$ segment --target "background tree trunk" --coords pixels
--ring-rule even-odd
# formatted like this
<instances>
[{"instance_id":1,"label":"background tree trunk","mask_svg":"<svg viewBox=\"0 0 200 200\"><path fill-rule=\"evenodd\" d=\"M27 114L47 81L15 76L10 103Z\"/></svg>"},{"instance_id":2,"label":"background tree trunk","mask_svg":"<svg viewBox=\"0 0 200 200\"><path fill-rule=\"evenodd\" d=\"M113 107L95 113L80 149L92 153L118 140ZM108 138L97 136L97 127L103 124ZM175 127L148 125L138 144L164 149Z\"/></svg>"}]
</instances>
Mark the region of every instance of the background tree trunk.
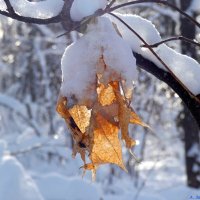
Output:
<instances>
[{"instance_id":1,"label":"background tree trunk","mask_svg":"<svg viewBox=\"0 0 200 200\"><path fill-rule=\"evenodd\" d=\"M200 180L198 180L200 166L200 162L198 160L199 155L197 154L200 154L200 143L199 130L197 125L195 121L192 117L189 111L185 105L182 106L184 106L183 110L180 115L180 124L183 129L184 134L185 148L186 171L187 177L187 182L188 186L195 188L200 188ZM196 34L195 26L187 19L181 16L180 17L180 33L181 35L191 39L194 39ZM187 54L195 59L197 59L197 53L196 48L194 45L181 41L181 49L183 54ZM187 10L190 6L192 2L192 0L181 0L180 3L181 8L183 11L187 11ZM192 13L192 17L196 18L195 17L195 13Z\"/></svg>"}]
</instances>

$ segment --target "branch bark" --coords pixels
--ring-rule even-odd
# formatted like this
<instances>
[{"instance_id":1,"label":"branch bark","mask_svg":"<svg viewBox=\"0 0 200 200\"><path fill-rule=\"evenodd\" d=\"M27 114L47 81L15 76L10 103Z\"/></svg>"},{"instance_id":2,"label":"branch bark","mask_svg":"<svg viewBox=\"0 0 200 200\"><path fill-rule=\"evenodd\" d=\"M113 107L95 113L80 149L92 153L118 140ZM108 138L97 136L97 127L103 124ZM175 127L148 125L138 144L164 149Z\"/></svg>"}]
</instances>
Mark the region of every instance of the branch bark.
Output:
<instances>
[{"instance_id":1,"label":"branch bark","mask_svg":"<svg viewBox=\"0 0 200 200\"><path fill-rule=\"evenodd\" d=\"M1 11L0 9L0 14L13 19L23 22L27 23L31 24L29 23L38 24L46 24L57 23L61 22L61 16L60 14L54 17L46 19L35 18L29 17L21 16L16 13L12 13L4 11Z\"/></svg>"},{"instance_id":2,"label":"branch bark","mask_svg":"<svg viewBox=\"0 0 200 200\"><path fill-rule=\"evenodd\" d=\"M200 130L200 104L192 97L191 96L170 73L163 70L159 68L159 67L149 60L138 54L134 52L133 53L136 58L137 66L142 69L150 73L160 80L164 82L177 93L182 100L188 108L196 121Z\"/></svg>"},{"instance_id":3,"label":"branch bark","mask_svg":"<svg viewBox=\"0 0 200 200\"><path fill-rule=\"evenodd\" d=\"M21 14L16 13L9 0L4 0L5 3L7 7L7 11L4 11L0 10L0 15L4 15L4 16L23 22L28 23L39 24L43 24L60 23L65 23L67 22L67 25L70 25L68 29L70 28L73 23L70 17L70 9L72 4L74 0L64 0L64 4L62 9L60 13L57 15L53 17L44 19L30 17L24 16L19 15ZM66 27L66 23L65 25L64 27Z\"/></svg>"}]
</instances>

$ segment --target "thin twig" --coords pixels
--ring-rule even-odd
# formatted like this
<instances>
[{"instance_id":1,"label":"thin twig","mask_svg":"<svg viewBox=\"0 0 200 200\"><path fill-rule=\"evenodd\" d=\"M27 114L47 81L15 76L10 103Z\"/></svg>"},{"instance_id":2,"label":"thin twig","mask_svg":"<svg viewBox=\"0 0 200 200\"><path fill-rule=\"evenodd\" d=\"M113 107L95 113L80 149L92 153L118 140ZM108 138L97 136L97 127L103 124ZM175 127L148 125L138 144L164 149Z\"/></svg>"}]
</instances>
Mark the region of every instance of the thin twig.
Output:
<instances>
[{"instance_id":1,"label":"thin twig","mask_svg":"<svg viewBox=\"0 0 200 200\"><path fill-rule=\"evenodd\" d=\"M5 3L6 3L8 12L0 10L0 14L11 18L16 20L28 23L43 24L57 23L62 22L63 18L62 19L63 12L59 13L58 15L51 18L44 19L28 17L22 16L16 13L13 8L9 0L6 0ZM162 4L172 8L177 11L183 15L200 28L200 24L193 18L183 11L174 5L167 2L168 1L162 0L138 0L125 3L110 8L110 6L112 6L115 1L116 0L112 0L110 4L105 8L101 14L102 15L106 13L109 13L117 9L128 6L136 4L145 3L151 2L152 3ZM96 14L92 15L90 16L92 17L96 16L94 15ZM67 20L66 18L65 20Z\"/></svg>"},{"instance_id":2,"label":"thin twig","mask_svg":"<svg viewBox=\"0 0 200 200\"><path fill-rule=\"evenodd\" d=\"M68 34L73 31L77 30L78 29L83 25L88 24L86 23L90 20L91 16L86 18L85 18L82 20L81 20L79 24L75 26L69 31L67 31L55 37L58 38Z\"/></svg>"},{"instance_id":3,"label":"thin twig","mask_svg":"<svg viewBox=\"0 0 200 200\"><path fill-rule=\"evenodd\" d=\"M164 0L134 0L136 1L132 1L125 3L112 7L109 11L110 12L114 11L120 8L132 5L143 3L149 3L149 2L153 3L162 4L172 8L187 18L194 24L200 28L200 22L199 24L196 20L186 13L179 8L172 4Z\"/></svg>"},{"instance_id":4,"label":"thin twig","mask_svg":"<svg viewBox=\"0 0 200 200\"><path fill-rule=\"evenodd\" d=\"M11 110L23 119L29 126L33 128L35 132L38 136L42 135L42 133L40 131L35 125L29 118L25 116L21 113L19 111L15 110L11 107L5 104L0 102L0 106L2 106L6 108Z\"/></svg>"},{"instance_id":5,"label":"thin twig","mask_svg":"<svg viewBox=\"0 0 200 200\"><path fill-rule=\"evenodd\" d=\"M116 1L117 0L112 0L107 6L105 10L109 10Z\"/></svg>"},{"instance_id":6,"label":"thin twig","mask_svg":"<svg viewBox=\"0 0 200 200\"><path fill-rule=\"evenodd\" d=\"M177 79L177 81L188 93L189 94L194 98L200 103L200 99L197 98L187 87L188 86L185 86L173 72L170 68L158 55L144 39L133 29L125 22L119 17L116 15L112 13L109 13L109 14L117 19L123 24L133 33L141 40L150 51L160 62L171 74L176 81Z\"/></svg>"},{"instance_id":7,"label":"thin twig","mask_svg":"<svg viewBox=\"0 0 200 200\"><path fill-rule=\"evenodd\" d=\"M172 37L161 41L153 44L149 45L150 47L155 48L164 43L177 40L182 40L188 43L193 44L200 47L200 43L194 40L192 40L183 36L174 36L176 37ZM149 48L145 45L141 45L141 47L145 47Z\"/></svg>"},{"instance_id":8,"label":"thin twig","mask_svg":"<svg viewBox=\"0 0 200 200\"><path fill-rule=\"evenodd\" d=\"M49 147L61 147L65 148L67 147L63 144L64 145L60 145L62 144L58 145L57 144L55 145L46 144L51 140L47 141L43 143L37 144L28 148L12 152L10 152L10 156L11 155L15 156L28 153L33 151L36 150Z\"/></svg>"},{"instance_id":9,"label":"thin twig","mask_svg":"<svg viewBox=\"0 0 200 200\"><path fill-rule=\"evenodd\" d=\"M51 18L43 19L37 18L27 17L19 15L16 13L12 13L0 10L0 14L13 19L23 22L27 23L40 24L46 24L57 23L61 22L61 18L60 14Z\"/></svg>"},{"instance_id":10,"label":"thin twig","mask_svg":"<svg viewBox=\"0 0 200 200\"><path fill-rule=\"evenodd\" d=\"M7 7L7 11L12 14L16 13L15 12L9 0L6 0L4 1Z\"/></svg>"},{"instance_id":11,"label":"thin twig","mask_svg":"<svg viewBox=\"0 0 200 200\"><path fill-rule=\"evenodd\" d=\"M61 17L63 12L61 12L56 16L50 18L44 19L29 17L22 16L15 12L15 11L11 3L10 4L10 0L4 0L5 3L7 7L7 11L0 10L0 14L5 16L22 22L29 23L39 24L43 24L58 23L62 21L62 17Z\"/></svg>"},{"instance_id":12,"label":"thin twig","mask_svg":"<svg viewBox=\"0 0 200 200\"><path fill-rule=\"evenodd\" d=\"M148 172L146 177L143 181L139 188L138 187L138 191L136 193L134 200L137 200L141 192L145 186L150 176L153 172L155 169L156 165L157 165L159 160L157 155L157 158L154 163L150 170Z\"/></svg>"}]
</instances>

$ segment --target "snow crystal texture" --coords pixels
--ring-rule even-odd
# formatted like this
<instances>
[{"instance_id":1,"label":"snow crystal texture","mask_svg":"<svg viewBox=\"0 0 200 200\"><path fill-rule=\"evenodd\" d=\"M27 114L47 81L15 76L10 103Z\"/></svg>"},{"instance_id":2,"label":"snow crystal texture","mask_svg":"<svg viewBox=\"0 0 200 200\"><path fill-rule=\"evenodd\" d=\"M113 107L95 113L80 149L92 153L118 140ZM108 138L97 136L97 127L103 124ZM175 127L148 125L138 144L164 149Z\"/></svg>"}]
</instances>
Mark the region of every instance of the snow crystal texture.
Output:
<instances>
[{"instance_id":1,"label":"snow crystal texture","mask_svg":"<svg viewBox=\"0 0 200 200\"><path fill-rule=\"evenodd\" d=\"M72 20L77 21L79 21L83 19L83 18L93 14L99 9L101 9L105 8L106 4L107 4L107 0L75 0L74 1L71 8L70 13Z\"/></svg>"},{"instance_id":2,"label":"snow crystal texture","mask_svg":"<svg viewBox=\"0 0 200 200\"><path fill-rule=\"evenodd\" d=\"M37 18L50 18L55 16L59 14L61 11L64 4L64 1L62 0L48 0L37 2L30 2L26 0L10 0L10 2L14 9L16 13L23 16ZM0 9L6 11L6 7L7 8L3 0L0 0Z\"/></svg>"},{"instance_id":3,"label":"snow crystal texture","mask_svg":"<svg viewBox=\"0 0 200 200\"><path fill-rule=\"evenodd\" d=\"M91 86L95 86L96 80L96 76L98 73L98 65L99 59L103 56L105 63L108 67L103 74L108 77L111 76L110 72L114 71L121 76L122 79L126 81L125 88L132 88L133 84L132 83L137 77L136 61L132 53L131 49L118 34L114 28L111 22L106 17L102 17L98 19L97 23L93 24L88 27L88 32L84 36L67 48L62 58L62 78L63 80L61 88L61 95L68 97L74 95L79 99L83 98L87 91ZM91 101L95 95L95 94L91 96Z\"/></svg>"}]
</instances>

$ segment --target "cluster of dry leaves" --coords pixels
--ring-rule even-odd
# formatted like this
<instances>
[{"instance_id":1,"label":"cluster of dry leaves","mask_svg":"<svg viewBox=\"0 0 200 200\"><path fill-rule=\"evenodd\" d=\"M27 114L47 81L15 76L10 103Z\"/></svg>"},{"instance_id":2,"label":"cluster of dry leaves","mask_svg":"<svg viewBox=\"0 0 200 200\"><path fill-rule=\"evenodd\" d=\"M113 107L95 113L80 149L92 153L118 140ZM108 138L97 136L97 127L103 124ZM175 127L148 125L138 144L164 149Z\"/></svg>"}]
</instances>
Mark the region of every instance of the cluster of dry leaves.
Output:
<instances>
[{"instance_id":1,"label":"cluster of dry leaves","mask_svg":"<svg viewBox=\"0 0 200 200\"><path fill-rule=\"evenodd\" d=\"M121 140L125 141L126 147L129 149L135 145L135 141L129 136L128 127L130 123L137 124L147 127L147 126L139 117L130 106L132 94L130 92L123 90L123 80L114 72L110 73L112 77L104 77L104 71L98 74L95 87L96 95L96 100L92 102L87 100L90 90L88 92L82 100L83 104L76 104L70 107L68 105L68 101L67 97L60 97L57 104L57 111L65 120L71 131L74 142L73 155L80 154L84 164L83 168L87 170L92 170L94 176L98 166L104 164L110 163L115 164L126 170L122 157L122 153ZM106 70L107 67L102 56L99 60L98 64ZM91 163L86 163L85 157L87 154L90 159ZM119 138L119 132L121 129L121 138ZM114 78L115 76L115 81L110 81Z\"/></svg>"}]
</instances>

